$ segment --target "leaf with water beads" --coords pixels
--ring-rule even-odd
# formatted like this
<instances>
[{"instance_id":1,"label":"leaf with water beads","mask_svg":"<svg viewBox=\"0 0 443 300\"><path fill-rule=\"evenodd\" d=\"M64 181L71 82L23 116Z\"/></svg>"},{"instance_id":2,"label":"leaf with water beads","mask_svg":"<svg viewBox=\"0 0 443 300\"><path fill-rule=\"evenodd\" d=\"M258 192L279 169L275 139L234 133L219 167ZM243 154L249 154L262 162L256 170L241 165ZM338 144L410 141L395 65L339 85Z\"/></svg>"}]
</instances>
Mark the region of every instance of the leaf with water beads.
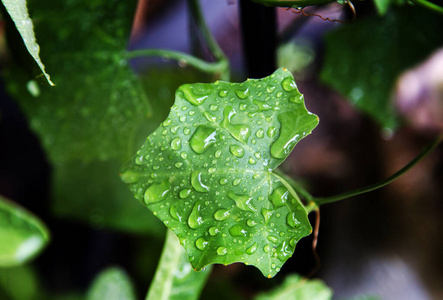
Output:
<instances>
[{"instance_id":1,"label":"leaf with water beads","mask_svg":"<svg viewBox=\"0 0 443 300\"><path fill-rule=\"evenodd\" d=\"M188 253L192 266L198 270L209 264L216 263L227 264L239 262L256 266L265 276L273 277L292 254L299 239L310 234L311 230L306 211L298 197L284 180L272 172L289 154L297 143L312 131L318 123L318 117L308 112L290 72L281 68L269 77L240 83L216 82L212 84L185 84L176 91L176 100L167 119L147 140L131 161L126 164L121 174L122 180L127 183L137 199L144 204L176 234Z\"/></svg>"}]
</instances>

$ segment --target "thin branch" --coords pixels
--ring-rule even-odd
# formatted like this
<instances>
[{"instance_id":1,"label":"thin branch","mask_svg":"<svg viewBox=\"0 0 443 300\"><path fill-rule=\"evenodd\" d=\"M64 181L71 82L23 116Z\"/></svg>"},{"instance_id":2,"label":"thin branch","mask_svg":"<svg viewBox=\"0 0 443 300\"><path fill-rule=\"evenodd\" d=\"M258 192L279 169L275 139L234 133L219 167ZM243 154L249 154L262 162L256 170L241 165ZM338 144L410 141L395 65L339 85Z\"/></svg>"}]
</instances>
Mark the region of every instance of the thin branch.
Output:
<instances>
[{"instance_id":1,"label":"thin branch","mask_svg":"<svg viewBox=\"0 0 443 300\"><path fill-rule=\"evenodd\" d=\"M411 0L412 3L422 6L431 10L438 13L443 14L443 7L440 6L434 3L430 2L426 0Z\"/></svg>"},{"instance_id":2,"label":"thin branch","mask_svg":"<svg viewBox=\"0 0 443 300\"><path fill-rule=\"evenodd\" d=\"M335 202L372 191L383 187L389 184L395 180L409 170L430 153L439 145L442 140L442 136L439 136L429 145L423 149L421 153L410 162L404 167L394 174L388 178L384 180L374 184L361 188L348 192L334 196L326 197L315 197L312 199L317 205L321 205Z\"/></svg>"}]
</instances>

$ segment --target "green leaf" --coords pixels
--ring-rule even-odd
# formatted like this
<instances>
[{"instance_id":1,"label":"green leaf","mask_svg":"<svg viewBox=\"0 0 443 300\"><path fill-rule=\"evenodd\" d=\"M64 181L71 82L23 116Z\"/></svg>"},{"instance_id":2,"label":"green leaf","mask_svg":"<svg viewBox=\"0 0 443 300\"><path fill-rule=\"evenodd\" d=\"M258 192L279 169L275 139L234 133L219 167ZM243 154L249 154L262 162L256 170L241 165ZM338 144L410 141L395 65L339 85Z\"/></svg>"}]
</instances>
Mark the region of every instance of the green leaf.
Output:
<instances>
[{"instance_id":1,"label":"green leaf","mask_svg":"<svg viewBox=\"0 0 443 300\"><path fill-rule=\"evenodd\" d=\"M176 93L175 102L168 117L156 131L152 133L133 159L124 168L120 178L129 185L136 198L147 206L177 235L188 253L192 266L198 270L209 264L216 263L228 264L240 261L258 267L265 276L273 277L292 254L299 239L311 233L306 211L297 196L285 181L272 172L289 155L296 143L311 132L318 123L318 117L307 111L290 72L280 68L272 75L260 80L249 80L240 84L219 81L213 84L189 84L181 86Z\"/></svg>"},{"instance_id":2,"label":"green leaf","mask_svg":"<svg viewBox=\"0 0 443 300\"><path fill-rule=\"evenodd\" d=\"M40 50L35 37L32 21L29 16L28 11L26 4L26 0L2 0L2 2L14 23L21 36L26 47L28 51L36 62L46 78L48 82L52 87L54 84L51 80L49 75L45 71L45 67L40 58L39 53Z\"/></svg>"},{"instance_id":3,"label":"green leaf","mask_svg":"<svg viewBox=\"0 0 443 300\"><path fill-rule=\"evenodd\" d=\"M379 15L385 15L387 12L389 7L394 4L401 5L405 3L405 1L403 0L373 0L378 11Z\"/></svg>"},{"instance_id":4,"label":"green leaf","mask_svg":"<svg viewBox=\"0 0 443 300\"><path fill-rule=\"evenodd\" d=\"M298 275L293 274L286 277L282 285L275 289L269 292L264 293L256 297L255 300L325 300L332 299L332 290L328 287L320 280L317 279L313 280L308 280L303 278Z\"/></svg>"},{"instance_id":5,"label":"green leaf","mask_svg":"<svg viewBox=\"0 0 443 300\"><path fill-rule=\"evenodd\" d=\"M122 299L129 300L135 300L136 298L133 285L130 279L126 273L119 268L115 267L111 267L101 272L95 279L88 291L87 296L87 300L100 300L104 299L109 300L118 300Z\"/></svg>"},{"instance_id":6,"label":"green leaf","mask_svg":"<svg viewBox=\"0 0 443 300\"><path fill-rule=\"evenodd\" d=\"M21 207L9 201L4 198L0 197L0 267L5 267L16 266L28 261L40 252L46 245L50 241L49 232L44 224L36 217Z\"/></svg>"},{"instance_id":7,"label":"green leaf","mask_svg":"<svg viewBox=\"0 0 443 300\"><path fill-rule=\"evenodd\" d=\"M193 270L189 261L187 255L176 236L169 230L168 231L163 252L157 268L155 277L151 284L146 300L168 299L169 300L197 300L210 273L210 270L208 270L197 272Z\"/></svg>"},{"instance_id":8,"label":"green leaf","mask_svg":"<svg viewBox=\"0 0 443 300\"><path fill-rule=\"evenodd\" d=\"M344 26L326 36L326 45L324 65L321 75L322 80L345 95L357 108L367 113L385 128L395 128L398 124L397 117L391 102L391 97L397 78L401 72L421 61L441 44L441 39L434 29L443 27L443 19L439 16L417 7L412 8L406 6L389 12L384 18L372 17Z\"/></svg>"},{"instance_id":9,"label":"green leaf","mask_svg":"<svg viewBox=\"0 0 443 300\"><path fill-rule=\"evenodd\" d=\"M52 162L63 162L69 160L105 160L111 158L126 159L135 138L136 131L141 122L145 121L150 113L149 104L138 80L133 73L125 57L127 43L136 1L98 0L89 1L83 0L68 0L55 3L40 0L28 1L29 11L37 21L34 28L41 47L41 57L52 71L52 77L57 83L56 87L39 86L36 82L30 81L26 73L16 65L11 66L5 73L10 93L15 97L29 118L31 128L37 133Z\"/></svg>"},{"instance_id":10,"label":"green leaf","mask_svg":"<svg viewBox=\"0 0 443 300\"><path fill-rule=\"evenodd\" d=\"M36 272L28 265L25 265L17 267L0 268L0 299L21 300L44 299L43 294L39 286L38 278Z\"/></svg>"}]
</instances>

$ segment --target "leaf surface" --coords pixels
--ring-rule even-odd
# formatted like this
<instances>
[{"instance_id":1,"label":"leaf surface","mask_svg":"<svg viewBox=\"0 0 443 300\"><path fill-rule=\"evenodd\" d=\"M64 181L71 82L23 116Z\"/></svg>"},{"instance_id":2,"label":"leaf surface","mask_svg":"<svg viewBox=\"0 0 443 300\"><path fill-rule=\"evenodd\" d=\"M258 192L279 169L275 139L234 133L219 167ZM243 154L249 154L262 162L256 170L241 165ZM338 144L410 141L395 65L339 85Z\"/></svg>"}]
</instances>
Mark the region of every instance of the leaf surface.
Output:
<instances>
[{"instance_id":1,"label":"leaf surface","mask_svg":"<svg viewBox=\"0 0 443 300\"><path fill-rule=\"evenodd\" d=\"M383 18L376 16L357 21L350 26L343 26L327 35L324 65L321 75L322 80L346 96L353 105L368 114L378 122L381 126L392 129L398 127L398 120L392 104L391 97L397 78L401 72L421 61L441 44L441 37L435 30L443 26L442 18L438 15L417 7L412 8L405 6L391 11Z\"/></svg>"},{"instance_id":2,"label":"leaf surface","mask_svg":"<svg viewBox=\"0 0 443 300\"><path fill-rule=\"evenodd\" d=\"M135 300L136 298L133 285L130 279L126 273L119 268L115 267L111 267L101 272L94 280L87 294L86 300L100 300L104 299L109 300L117 300L121 299L130 300Z\"/></svg>"},{"instance_id":3,"label":"leaf surface","mask_svg":"<svg viewBox=\"0 0 443 300\"><path fill-rule=\"evenodd\" d=\"M7 267L19 265L29 260L41 251L49 241L49 232L43 223L29 212L17 205L1 197L0 198L0 267Z\"/></svg>"},{"instance_id":4,"label":"leaf surface","mask_svg":"<svg viewBox=\"0 0 443 300\"><path fill-rule=\"evenodd\" d=\"M43 73L47 80L50 85L54 86L54 84L51 80L49 74L46 73L45 67L40 58L39 53L40 50L35 37L32 21L29 16L28 11L26 4L26 0L2 0L2 2L20 34L27 49L29 53L33 58Z\"/></svg>"},{"instance_id":5,"label":"leaf surface","mask_svg":"<svg viewBox=\"0 0 443 300\"><path fill-rule=\"evenodd\" d=\"M209 84L189 84L181 86L176 93L176 100L168 117L156 131L152 133L133 159L124 168L120 177L129 186L135 197L149 208L177 235L187 251L192 266L198 270L209 264L216 263L227 264L241 262L258 267L265 276L272 277L278 272L283 264L292 254L299 239L309 234L311 230L306 211L295 193L283 179L272 172L289 154L298 141L310 133L318 123L318 117L308 112L290 72L280 68L271 76L258 80L249 80L240 84L224 82Z\"/></svg>"},{"instance_id":6,"label":"leaf surface","mask_svg":"<svg viewBox=\"0 0 443 300\"><path fill-rule=\"evenodd\" d=\"M317 279L313 280L308 280L303 278L298 275L293 274L286 277L282 285L269 292L261 294L254 299L257 300L313 300L311 299L320 300L327 300L332 299L332 290L321 281Z\"/></svg>"}]
</instances>

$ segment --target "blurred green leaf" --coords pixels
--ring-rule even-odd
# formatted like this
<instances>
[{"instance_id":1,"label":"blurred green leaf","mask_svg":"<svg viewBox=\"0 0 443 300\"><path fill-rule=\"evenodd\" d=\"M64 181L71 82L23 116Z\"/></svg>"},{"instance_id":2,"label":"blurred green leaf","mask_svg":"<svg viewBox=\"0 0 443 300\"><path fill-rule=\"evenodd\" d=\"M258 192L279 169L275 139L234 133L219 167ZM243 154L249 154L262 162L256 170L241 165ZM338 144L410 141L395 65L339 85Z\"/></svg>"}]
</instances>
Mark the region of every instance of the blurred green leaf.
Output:
<instances>
[{"instance_id":1,"label":"blurred green leaf","mask_svg":"<svg viewBox=\"0 0 443 300\"><path fill-rule=\"evenodd\" d=\"M54 85L50 78L49 74L45 73L45 67L42 62L39 56L39 47L36 41L32 22L29 16L26 4L26 0L2 0L2 2L14 23L21 36L26 47L29 53L33 58L43 73L47 80L50 85Z\"/></svg>"},{"instance_id":2,"label":"blurred green leaf","mask_svg":"<svg viewBox=\"0 0 443 300\"><path fill-rule=\"evenodd\" d=\"M316 279L312 280L304 279L298 275L294 274L286 277L282 285L269 292L263 293L254 298L257 300L325 300L332 299L332 290L327 286L320 280Z\"/></svg>"},{"instance_id":3,"label":"blurred green leaf","mask_svg":"<svg viewBox=\"0 0 443 300\"><path fill-rule=\"evenodd\" d=\"M101 272L94 280L91 286L88 291L87 296L87 300L131 300L135 300L136 298L133 285L130 278L128 276L122 269L115 267L111 267Z\"/></svg>"},{"instance_id":4,"label":"blurred green leaf","mask_svg":"<svg viewBox=\"0 0 443 300\"><path fill-rule=\"evenodd\" d=\"M0 267L17 266L29 260L39 253L46 245L49 241L50 237L49 232L45 225L36 217L21 207L5 199L0 196Z\"/></svg>"},{"instance_id":5,"label":"blurred green leaf","mask_svg":"<svg viewBox=\"0 0 443 300\"><path fill-rule=\"evenodd\" d=\"M178 239L172 232L168 230L164 248L154 279L151 284L146 300L168 299L169 300L197 300L210 273L210 268L203 271L194 271L188 259L187 253L180 244Z\"/></svg>"},{"instance_id":6,"label":"blurred green leaf","mask_svg":"<svg viewBox=\"0 0 443 300\"><path fill-rule=\"evenodd\" d=\"M7 268L0 268L0 299L19 300L23 300L42 299L42 294L40 290L37 276L33 269L28 265L23 266Z\"/></svg>"},{"instance_id":7,"label":"blurred green leaf","mask_svg":"<svg viewBox=\"0 0 443 300\"><path fill-rule=\"evenodd\" d=\"M127 183L137 199L146 205L178 236L188 253L192 266L198 270L209 264L241 262L257 266L265 276L272 277L278 272L283 264L292 254L299 239L311 233L306 211L295 193L284 180L272 172L289 154L298 141L309 134L318 123L318 117L308 112L290 72L281 68L270 76L259 80L249 80L240 84L221 82L210 84L189 84L181 86L176 93L176 100L168 117L158 129L150 135L143 146L125 167L121 175L122 180Z\"/></svg>"},{"instance_id":8,"label":"blurred green leaf","mask_svg":"<svg viewBox=\"0 0 443 300\"><path fill-rule=\"evenodd\" d=\"M435 30L443 27L443 18L426 10L416 7L412 8L406 6L391 11L383 18L375 16L346 25L340 27L326 36L326 44L324 66L321 75L323 81L339 91L350 100L353 105L367 113L383 126L392 129L399 125L390 99L396 80L401 72L426 58L433 50L442 45L441 37Z\"/></svg>"}]
</instances>

